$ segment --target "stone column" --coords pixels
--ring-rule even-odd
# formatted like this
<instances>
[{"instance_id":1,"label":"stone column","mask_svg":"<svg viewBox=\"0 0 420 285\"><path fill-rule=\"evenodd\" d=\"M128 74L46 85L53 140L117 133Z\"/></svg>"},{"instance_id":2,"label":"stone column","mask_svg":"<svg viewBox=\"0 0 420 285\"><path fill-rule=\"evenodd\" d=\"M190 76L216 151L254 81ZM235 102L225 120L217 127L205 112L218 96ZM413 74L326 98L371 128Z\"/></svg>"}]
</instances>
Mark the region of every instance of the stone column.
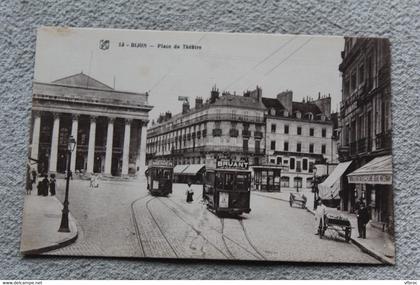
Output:
<instances>
[{"instance_id":1,"label":"stone column","mask_svg":"<svg viewBox=\"0 0 420 285\"><path fill-rule=\"evenodd\" d=\"M125 122L124 141L123 152L122 171L122 175L127 175L128 173L129 155L130 141L131 121L130 119L126 119Z\"/></svg>"},{"instance_id":2,"label":"stone column","mask_svg":"<svg viewBox=\"0 0 420 285\"><path fill-rule=\"evenodd\" d=\"M137 164L138 172L138 177L140 177L144 176L145 169L146 167L146 145L147 131L146 133L147 127L147 123L145 122L141 122L140 124L141 132L140 141L138 147Z\"/></svg>"},{"instance_id":3,"label":"stone column","mask_svg":"<svg viewBox=\"0 0 420 285\"><path fill-rule=\"evenodd\" d=\"M94 164L95 150L95 146L96 126L96 117L92 116L90 122L89 140L88 144L88 148L87 167L87 173L93 173Z\"/></svg>"},{"instance_id":4,"label":"stone column","mask_svg":"<svg viewBox=\"0 0 420 285\"><path fill-rule=\"evenodd\" d=\"M58 142L60 123L60 118L58 113L53 113L54 122L53 123L52 138L51 142L50 157L49 171L52 172L56 172L57 170L57 166L58 146Z\"/></svg>"},{"instance_id":5,"label":"stone column","mask_svg":"<svg viewBox=\"0 0 420 285\"><path fill-rule=\"evenodd\" d=\"M36 111L34 112L33 113L33 128L32 139L31 154L30 158L37 160L39 159L39 140L40 136L41 118L41 113ZM37 171L37 164L35 164L35 167Z\"/></svg>"},{"instance_id":6,"label":"stone column","mask_svg":"<svg viewBox=\"0 0 420 285\"><path fill-rule=\"evenodd\" d=\"M80 117L76 114L75 114L73 115L72 116L72 121L71 136L75 139L76 143L75 149L74 150L71 156L70 169L70 171L74 173L75 171L76 164L77 150L78 132L78 117Z\"/></svg>"},{"instance_id":7,"label":"stone column","mask_svg":"<svg viewBox=\"0 0 420 285\"><path fill-rule=\"evenodd\" d=\"M105 164L104 174L106 174L110 175L111 173L112 158L113 138L114 122L115 118L110 117L108 120L107 136L106 145Z\"/></svg>"}]
</instances>

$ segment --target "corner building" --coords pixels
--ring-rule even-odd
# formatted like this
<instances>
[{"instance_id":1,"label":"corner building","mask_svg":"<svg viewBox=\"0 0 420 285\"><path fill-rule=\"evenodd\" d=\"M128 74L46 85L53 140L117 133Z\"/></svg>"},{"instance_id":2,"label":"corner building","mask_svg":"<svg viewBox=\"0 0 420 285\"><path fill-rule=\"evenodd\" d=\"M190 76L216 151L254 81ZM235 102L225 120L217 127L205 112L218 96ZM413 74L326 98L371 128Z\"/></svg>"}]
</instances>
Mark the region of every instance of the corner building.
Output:
<instances>
[{"instance_id":1,"label":"corner building","mask_svg":"<svg viewBox=\"0 0 420 285\"><path fill-rule=\"evenodd\" d=\"M263 103L267 109L266 122L266 147L267 163L282 166L281 177L281 188L290 188L299 189L312 187L313 170L315 163L324 162L331 164L337 162L337 153L336 142L333 130L333 122L331 118L331 98L328 96L322 96L318 93L318 99L314 100L308 97L301 102L293 102L293 91L287 91L279 93L276 98L263 98Z\"/></svg>"},{"instance_id":2,"label":"corner building","mask_svg":"<svg viewBox=\"0 0 420 285\"><path fill-rule=\"evenodd\" d=\"M191 109L189 102L184 102L182 113L173 116L169 112L160 116L156 124L152 124L147 133L147 160L160 159L169 159L176 165L200 164L204 166L213 165L218 158L227 158L239 160L247 160L251 165L260 164L264 156L265 137L264 116L265 107L262 102L262 90L258 87L253 91L244 92L243 96L226 93L220 94L217 89L213 88L209 99L204 102L202 98L196 98L195 107Z\"/></svg>"},{"instance_id":3,"label":"corner building","mask_svg":"<svg viewBox=\"0 0 420 285\"><path fill-rule=\"evenodd\" d=\"M76 149L72 152L70 170L74 173L86 174L99 173L110 176L123 176L140 174L144 173L146 149L146 127L148 120L148 112L153 108L148 103L148 93L121 92L82 73L80 73L48 83L38 82L33 82L33 105L29 155L34 167L40 173L65 173L66 169L67 148L69 136L73 136L77 142Z\"/></svg>"}]
</instances>

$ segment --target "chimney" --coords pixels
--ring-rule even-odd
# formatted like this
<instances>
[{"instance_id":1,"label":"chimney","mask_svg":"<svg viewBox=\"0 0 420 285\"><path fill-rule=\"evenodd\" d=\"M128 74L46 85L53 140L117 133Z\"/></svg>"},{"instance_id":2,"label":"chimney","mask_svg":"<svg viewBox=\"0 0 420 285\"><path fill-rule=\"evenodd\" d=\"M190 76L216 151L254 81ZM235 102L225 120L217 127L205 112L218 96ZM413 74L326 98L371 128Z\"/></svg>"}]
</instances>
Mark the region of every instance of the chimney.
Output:
<instances>
[{"instance_id":1,"label":"chimney","mask_svg":"<svg viewBox=\"0 0 420 285\"><path fill-rule=\"evenodd\" d=\"M212 103L216 102L216 101L219 97L219 90L215 87L217 86L214 86L211 91L210 103Z\"/></svg>"},{"instance_id":2,"label":"chimney","mask_svg":"<svg viewBox=\"0 0 420 285\"><path fill-rule=\"evenodd\" d=\"M277 98L279 101L285 108L288 112L290 114L292 114L292 108L293 92L288 90L282 92L277 95Z\"/></svg>"},{"instance_id":3,"label":"chimney","mask_svg":"<svg viewBox=\"0 0 420 285\"><path fill-rule=\"evenodd\" d=\"M188 113L190 109L190 105L188 101L184 101L182 105L182 114L184 114Z\"/></svg>"},{"instance_id":4,"label":"chimney","mask_svg":"<svg viewBox=\"0 0 420 285\"><path fill-rule=\"evenodd\" d=\"M260 103L262 100L262 89L258 86L256 86L256 89L252 91L247 91L250 92L246 95L244 94L245 97L251 97L257 99Z\"/></svg>"},{"instance_id":5,"label":"chimney","mask_svg":"<svg viewBox=\"0 0 420 285\"><path fill-rule=\"evenodd\" d=\"M317 100L314 100L313 103L320 109L323 114L329 118L331 115L331 97L321 97Z\"/></svg>"},{"instance_id":6,"label":"chimney","mask_svg":"<svg viewBox=\"0 0 420 285\"><path fill-rule=\"evenodd\" d=\"M203 98L201 97L196 97L195 102L195 108L198 109L202 108L203 106Z\"/></svg>"},{"instance_id":7,"label":"chimney","mask_svg":"<svg viewBox=\"0 0 420 285\"><path fill-rule=\"evenodd\" d=\"M165 121L169 120L170 118L171 120L172 115L173 114L169 111L168 110L165 114Z\"/></svg>"}]
</instances>

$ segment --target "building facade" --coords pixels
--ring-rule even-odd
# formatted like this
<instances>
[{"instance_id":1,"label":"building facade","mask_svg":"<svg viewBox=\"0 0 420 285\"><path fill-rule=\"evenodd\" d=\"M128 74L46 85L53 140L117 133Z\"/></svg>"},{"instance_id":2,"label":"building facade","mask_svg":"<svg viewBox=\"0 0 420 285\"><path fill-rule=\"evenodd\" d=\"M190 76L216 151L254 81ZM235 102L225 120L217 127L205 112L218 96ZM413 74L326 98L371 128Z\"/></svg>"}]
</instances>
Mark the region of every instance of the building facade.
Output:
<instances>
[{"instance_id":1,"label":"building facade","mask_svg":"<svg viewBox=\"0 0 420 285\"><path fill-rule=\"evenodd\" d=\"M264 116L265 107L262 103L262 89L258 88L253 91L245 92L242 96L226 93L220 94L217 89L213 88L209 99L204 102L202 98L196 98L195 107L190 109L189 102L183 102L183 112L174 116L169 113L160 116L157 122L148 129L147 136L147 159L169 159L176 165L196 164L213 165L217 158L229 158L239 160L247 160L252 165L259 164L264 156L265 137Z\"/></svg>"},{"instance_id":2,"label":"building facade","mask_svg":"<svg viewBox=\"0 0 420 285\"><path fill-rule=\"evenodd\" d=\"M277 98L263 98L263 102L267 109L266 122L266 154L268 163L282 166L281 179L281 188L312 188L313 168L316 162L333 163L337 163L337 155L336 142L333 130L333 123L331 117L331 98L328 96L321 96L316 100L309 98L302 102L293 102L293 91L286 91L277 95Z\"/></svg>"},{"instance_id":3,"label":"building facade","mask_svg":"<svg viewBox=\"0 0 420 285\"><path fill-rule=\"evenodd\" d=\"M66 169L66 153L69 137L73 136L77 143L71 157L70 170L74 173L103 173L104 175L115 176L144 173L145 161L146 130L148 119L148 112L153 108L148 103L148 94L118 91L84 74L80 73L48 83L33 82L33 105L29 155L34 167L40 173L64 173Z\"/></svg>"},{"instance_id":4,"label":"building facade","mask_svg":"<svg viewBox=\"0 0 420 285\"><path fill-rule=\"evenodd\" d=\"M342 179L342 210L353 212L357 206L357 201L364 200L370 207L373 222L386 226L392 232L393 224L393 214L391 146L391 106L390 69L390 45L387 39L345 38L345 46L342 55L342 62L339 67L343 78L342 98L340 109L340 120L341 132L339 150L340 161L353 161L345 175ZM371 168L369 164L376 164ZM364 171L360 171L362 167L365 167ZM364 172L363 177L359 174Z\"/></svg>"}]
</instances>

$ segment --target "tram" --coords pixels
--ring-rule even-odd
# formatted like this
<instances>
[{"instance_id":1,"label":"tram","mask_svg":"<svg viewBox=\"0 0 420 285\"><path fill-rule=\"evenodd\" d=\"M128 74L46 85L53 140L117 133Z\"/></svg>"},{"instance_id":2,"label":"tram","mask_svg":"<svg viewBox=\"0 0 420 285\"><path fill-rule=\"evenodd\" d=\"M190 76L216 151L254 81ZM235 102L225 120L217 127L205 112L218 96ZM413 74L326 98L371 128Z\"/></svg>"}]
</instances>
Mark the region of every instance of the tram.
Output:
<instances>
[{"instance_id":1,"label":"tram","mask_svg":"<svg viewBox=\"0 0 420 285\"><path fill-rule=\"evenodd\" d=\"M156 196L167 196L172 192L173 170L173 166L171 163L159 162L152 162L147 169L145 173L147 181L147 188L151 195Z\"/></svg>"},{"instance_id":2,"label":"tram","mask_svg":"<svg viewBox=\"0 0 420 285\"><path fill-rule=\"evenodd\" d=\"M248 162L227 160L217 160L216 164L216 168L212 168L206 169L203 188L203 198L208 209L218 215L239 215L251 212L250 205L251 172L248 168Z\"/></svg>"}]
</instances>

